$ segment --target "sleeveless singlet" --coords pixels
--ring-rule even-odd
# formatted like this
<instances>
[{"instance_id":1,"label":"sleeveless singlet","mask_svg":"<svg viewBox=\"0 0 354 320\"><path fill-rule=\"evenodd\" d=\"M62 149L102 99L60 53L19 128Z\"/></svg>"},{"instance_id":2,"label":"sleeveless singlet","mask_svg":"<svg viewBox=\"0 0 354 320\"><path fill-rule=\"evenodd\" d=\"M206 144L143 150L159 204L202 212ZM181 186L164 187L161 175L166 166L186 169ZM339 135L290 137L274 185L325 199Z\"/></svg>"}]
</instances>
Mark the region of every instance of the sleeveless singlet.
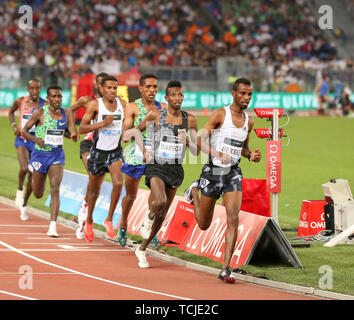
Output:
<instances>
[{"instance_id":1,"label":"sleeveless singlet","mask_svg":"<svg viewBox=\"0 0 354 320\"><path fill-rule=\"evenodd\" d=\"M134 140L128 147L126 155L126 163L133 165L144 165L143 158L143 154L139 147L135 144ZM143 104L141 97L140 99L135 100L138 107L139 114L136 120L134 121L133 126L134 127L140 124L145 118L147 114L147 111ZM143 131L142 134L145 147L151 151L151 144L153 132L151 132L151 127ZM161 106L160 102L156 101L155 100L155 104L158 110L161 110Z\"/></svg>"},{"instance_id":2,"label":"sleeveless singlet","mask_svg":"<svg viewBox=\"0 0 354 320\"><path fill-rule=\"evenodd\" d=\"M107 115L113 115L114 119L112 123L96 130L93 138L94 148L104 151L111 151L116 149L120 144L120 142L124 117L124 111L119 98L116 98L117 107L115 111L112 112L107 109L103 102L102 98L98 99L99 106L99 110L97 120L97 122L103 121Z\"/></svg>"},{"instance_id":3,"label":"sleeveless singlet","mask_svg":"<svg viewBox=\"0 0 354 320\"><path fill-rule=\"evenodd\" d=\"M243 146L248 134L248 122L249 118L248 114L244 111L245 117L245 121L241 129L235 126L232 121L232 117L230 107L224 107L225 111L225 118L221 128L213 130L211 136L210 144L213 149L227 154L232 157L232 161L231 165L235 165L239 163L241 157L241 153ZM214 165L220 167L227 167L231 164L224 165L219 158L212 157L210 162Z\"/></svg>"},{"instance_id":4,"label":"sleeveless singlet","mask_svg":"<svg viewBox=\"0 0 354 320\"><path fill-rule=\"evenodd\" d=\"M43 149L36 144L35 146L36 150L44 151L48 152L58 148L62 148L64 136L65 129L67 128L67 120L65 110L61 108L62 115L62 119L53 119L50 114L49 107L49 105L43 106L44 116L44 122L42 125L35 127L35 133L36 137L42 138L45 142L45 146Z\"/></svg>"},{"instance_id":5,"label":"sleeveless singlet","mask_svg":"<svg viewBox=\"0 0 354 320\"><path fill-rule=\"evenodd\" d=\"M188 114L182 110L182 125L174 125L167 122L167 109L162 109L160 115L160 119L153 138L152 144L154 148L154 163L161 164L167 163L168 164L182 164L185 154L186 148L186 144L177 141L178 130L188 130Z\"/></svg>"},{"instance_id":6,"label":"sleeveless singlet","mask_svg":"<svg viewBox=\"0 0 354 320\"><path fill-rule=\"evenodd\" d=\"M23 129L25 125L32 115L33 113L37 108L33 107L29 107L30 96L24 96L21 103L19 111L20 115L19 116L19 126L22 130ZM41 98L39 98L39 108L43 107L44 104L44 100ZM32 133L32 135L35 131L35 127L33 126L28 132Z\"/></svg>"}]
</instances>

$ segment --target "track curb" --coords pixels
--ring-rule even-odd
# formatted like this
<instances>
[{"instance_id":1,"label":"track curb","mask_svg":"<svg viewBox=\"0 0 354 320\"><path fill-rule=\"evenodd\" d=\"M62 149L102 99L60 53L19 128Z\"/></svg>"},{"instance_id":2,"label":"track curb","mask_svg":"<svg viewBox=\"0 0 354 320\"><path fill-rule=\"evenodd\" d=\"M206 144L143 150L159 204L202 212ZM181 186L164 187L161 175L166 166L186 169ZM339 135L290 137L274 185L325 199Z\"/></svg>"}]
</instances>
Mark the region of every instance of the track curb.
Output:
<instances>
[{"instance_id":1,"label":"track curb","mask_svg":"<svg viewBox=\"0 0 354 320\"><path fill-rule=\"evenodd\" d=\"M233 274L237 280L281 290L302 294L310 295L319 298L335 300L354 300L354 296L317 289L313 287L307 287L271 280L259 278L254 276L244 275L233 273ZM148 248L146 253L150 256L161 260L165 262L171 263L198 271L209 273L217 276L221 270L218 269L201 265L183 260L182 259L165 254L159 252ZM28 211L47 220L50 220L50 213L44 211L33 207L28 207ZM58 216L57 223L64 225L74 230L77 228L77 223L69 220L62 217ZM16 208L15 202L0 195L0 202ZM94 229L94 237L106 239L104 231ZM127 247L133 250L137 247L137 243L129 239L128 238ZM109 241L114 242L108 239L107 239Z\"/></svg>"}]
</instances>

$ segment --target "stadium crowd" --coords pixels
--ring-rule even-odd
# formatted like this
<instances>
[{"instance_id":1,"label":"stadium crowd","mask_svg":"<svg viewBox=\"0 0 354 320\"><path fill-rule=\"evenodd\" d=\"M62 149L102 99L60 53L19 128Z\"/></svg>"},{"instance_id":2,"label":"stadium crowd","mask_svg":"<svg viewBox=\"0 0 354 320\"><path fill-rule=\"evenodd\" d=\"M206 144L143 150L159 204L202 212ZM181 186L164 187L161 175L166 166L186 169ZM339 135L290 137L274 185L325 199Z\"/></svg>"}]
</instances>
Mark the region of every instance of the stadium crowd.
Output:
<instances>
[{"instance_id":1,"label":"stadium crowd","mask_svg":"<svg viewBox=\"0 0 354 320\"><path fill-rule=\"evenodd\" d=\"M70 77L71 73L91 71L95 73L107 70L114 73L136 65L141 68L153 66L169 66L184 67L197 66L214 67L218 56L230 55L246 57L254 65L266 66L270 79L293 77L292 70L353 70L353 59L344 59L338 56L335 46L325 38L325 33L319 29L316 19L304 0L283 1L279 0L241 0L237 1L217 0L200 0L194 3L186 0L173 1L157 0L120 1L114 0L67 0L58 2L54 0L38 0L26 1L33 6L33 30L20 30L16 22L19 18L18 7L24 1L0 0L0 64L19 64L31 66L43 65L61 77ZM197 9L204 6L215 19L223 31L215 35L210 24ZM348 10L352 10L354 1L347 1Z\"/></svg>"}]
</instances>

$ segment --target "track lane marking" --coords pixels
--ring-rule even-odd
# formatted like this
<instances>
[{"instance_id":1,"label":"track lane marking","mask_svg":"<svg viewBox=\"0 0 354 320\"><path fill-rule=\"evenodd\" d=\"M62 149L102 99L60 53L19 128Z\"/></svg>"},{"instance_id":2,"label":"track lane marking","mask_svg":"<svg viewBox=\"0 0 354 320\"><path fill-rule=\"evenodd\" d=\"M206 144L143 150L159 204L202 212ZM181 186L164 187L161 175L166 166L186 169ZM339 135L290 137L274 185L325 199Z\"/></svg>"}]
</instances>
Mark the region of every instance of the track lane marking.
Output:
<instances>
[{"instance_id":1,"label":"track lane marking","mask_svg":"<svg viewBox=\"0 0 354 320\"><path fill-rule=\"evenodd\" d=\"M8 295L17 297L28 300L39 300L37 299L33 298L17 294L14 293L1 290L0 289L0 293L2 293Z\"/></svg>"},{"instance_id":2,"label":"track lane marking","mask_svg":"<svg viewBox=\"0 0 354 320\"><path fill-rule=\"evenodd\" d=\"M139 291L146 292L152 294L160 295L176 299L187 300L192 300L191 298L183 297L152 290L147 289L129 285L113 281L88 274L81 272L62 266L49 262L31 255L8 244L0 240L0 245L1 245L11 250L26 257L41 263L57 268L80 275L93 279L108 283L119 286Z\"/></svg>"}]
</instances>

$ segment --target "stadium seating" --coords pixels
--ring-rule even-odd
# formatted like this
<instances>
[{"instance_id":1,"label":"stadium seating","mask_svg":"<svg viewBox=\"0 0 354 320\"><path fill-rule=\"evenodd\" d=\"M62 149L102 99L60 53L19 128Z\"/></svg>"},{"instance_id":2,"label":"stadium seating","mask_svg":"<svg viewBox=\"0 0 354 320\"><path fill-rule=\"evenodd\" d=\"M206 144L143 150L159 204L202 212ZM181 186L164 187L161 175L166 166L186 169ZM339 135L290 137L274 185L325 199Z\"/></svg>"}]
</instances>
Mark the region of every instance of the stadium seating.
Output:
<instances>
[{"instance_id":1,"label":"stadium seating","mask_svg":"<svg viewBox=\"0 0 354 320\"><path fill-rule=\"evenodd\" d=\"M280 0L242 0L234 1L220 0L176 1L154 0L94 0L90 1L78 0L56 1L52 0L14 1L0 0L0 64L18 64L30 66L42 65L59 77L69 78L75 72L95 72L106 70L116 74L135 65L141 68L154 66L171 67L215 67L218 57L229 55L246 57L252 65L266 66L272 78L297 75L291 70L353 69L353 62L338 57L336 48L319 28L316 20L305 0L284 1ZM20 30L18 24L18 7L25 3L33 4L33 30ZM213 27L207 18L199 10L202 5L214 20ZM353 1L346 0L347 12L353 12ZM337 36L346 39L343 30L336 30Z\"/></svg>"}]
</instances>

